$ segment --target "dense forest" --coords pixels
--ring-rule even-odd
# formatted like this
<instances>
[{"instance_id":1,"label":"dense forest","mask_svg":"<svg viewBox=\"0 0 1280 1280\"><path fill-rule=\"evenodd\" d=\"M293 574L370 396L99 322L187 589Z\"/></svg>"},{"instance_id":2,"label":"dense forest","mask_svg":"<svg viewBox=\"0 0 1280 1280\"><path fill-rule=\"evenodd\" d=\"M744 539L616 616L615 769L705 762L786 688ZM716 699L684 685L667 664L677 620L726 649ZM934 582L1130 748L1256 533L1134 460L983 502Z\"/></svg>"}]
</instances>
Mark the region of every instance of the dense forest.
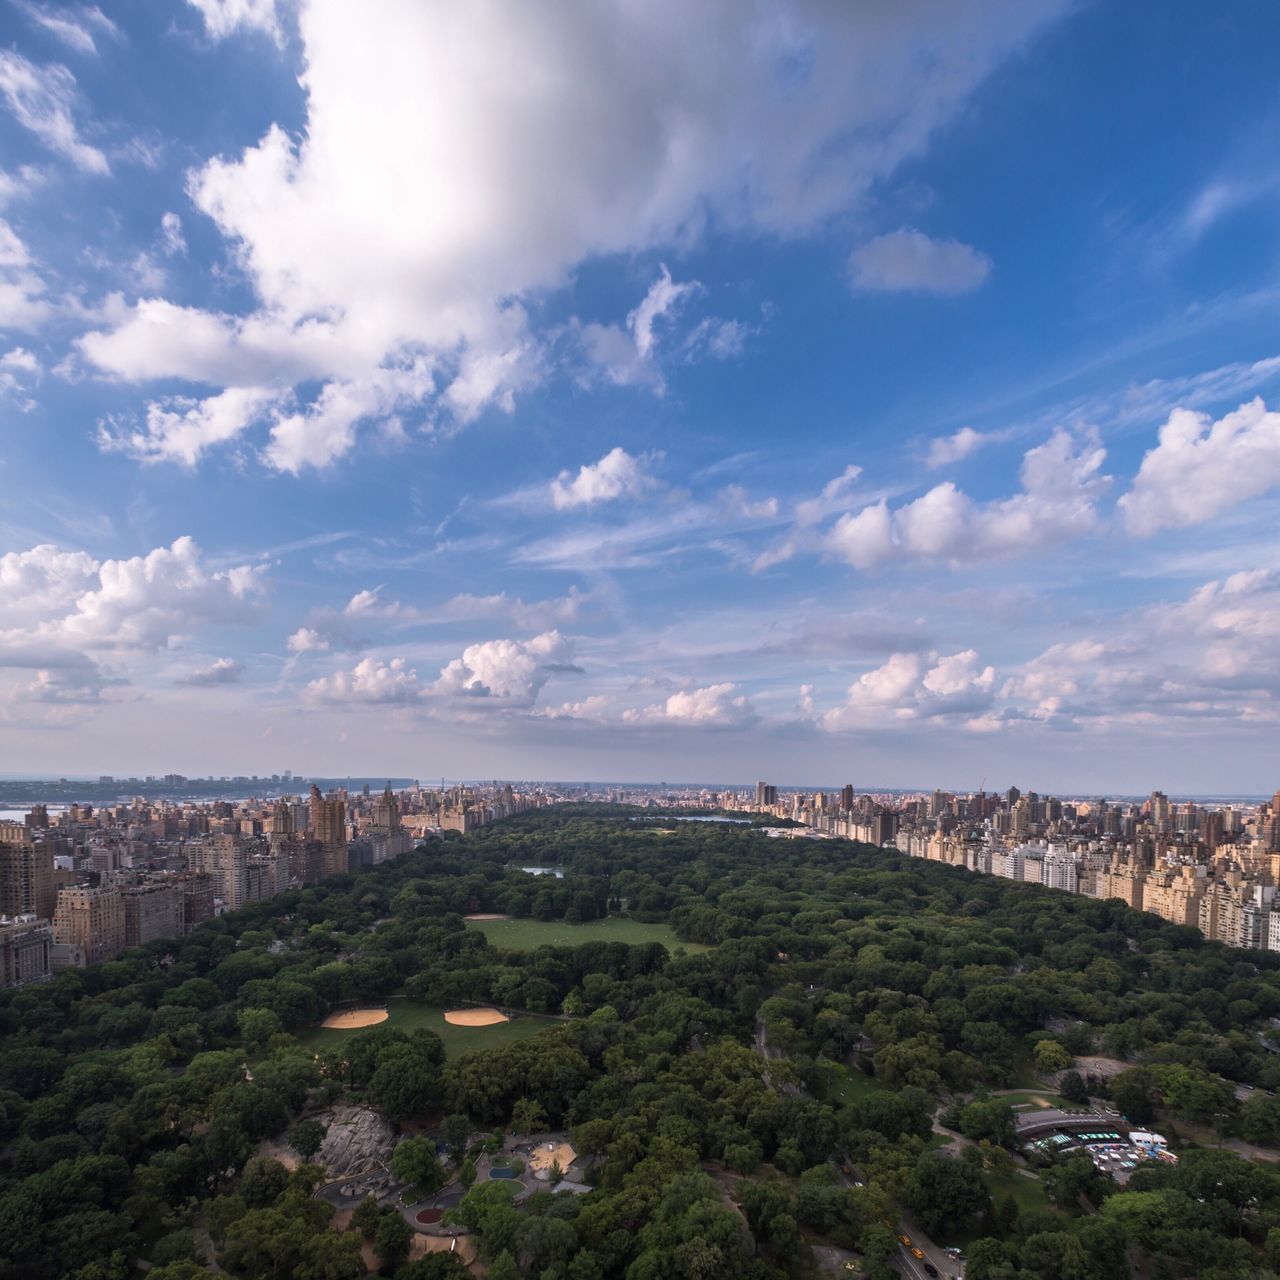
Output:
<instances>
[{"instance_id":1,"label":"dense forest","mask_svg":"<svg viewBox=\"0 0 1280 1280\"><path fill-rule=\"evenodd\" d=\"M394 862L280 896L118 959L0 999L0 1277L191 1280L215 1266L246 1279L354 1280L368 1273L360 1245L371 1238L383 1273L413 1280L468 1274L447 1252L406 1263L408 1226L372 1205L348 1231L333 1231L316 1164L289 1169L259 1152L269 1139L315 1154L315 1116L341 1100L366 1102L406 1132L453 1135L440 1162L413 1137L396 1148L413 1181L434 1187L468 1168L467 1133L565 1129L591 1165L589 1195L536 1193L517 1209L493 1182L472 1186L453 1216L473 1233L492 1280L706 1280L732 1274L751 1280L819 1275L818 1247L845 1250L865 1276L889 1276L904 1213L934 1238L963 1241L968 1280L1110 1280L1138 1264L1149 1277L1280 1277L1280 1167L1217 1148L1225 1140L1280 1147L1280 1059L1263 1040L1280 1008L1280 956L1230 951L1146 913L837 841L771 839L749 825L674 823L617 808L564 806L431 843ZM1080 1155L1042 1161L1028 1180L1003 1094L1053 1071L1064 1095L1106 1094L1132 1121L1187 1125L1179 1164L1142 1167L1120 1188ZM451 1058L431 1030L372 1027L319 1051L298 1040L332 1009L401 995L444 1007L483 1002L553 1019L528 1038ZM571 923L618 917L668 924L698 950L608 941L520 950L499 949L462 917L483 912ZM1127 1068L1106 1083L1060 1069L1084 1054L1121 1059ZM529 864L563 868L563 879L519 870ZM1006 1191L1034 1181L1041 1203Z\"/></svg>"}]
</instances>

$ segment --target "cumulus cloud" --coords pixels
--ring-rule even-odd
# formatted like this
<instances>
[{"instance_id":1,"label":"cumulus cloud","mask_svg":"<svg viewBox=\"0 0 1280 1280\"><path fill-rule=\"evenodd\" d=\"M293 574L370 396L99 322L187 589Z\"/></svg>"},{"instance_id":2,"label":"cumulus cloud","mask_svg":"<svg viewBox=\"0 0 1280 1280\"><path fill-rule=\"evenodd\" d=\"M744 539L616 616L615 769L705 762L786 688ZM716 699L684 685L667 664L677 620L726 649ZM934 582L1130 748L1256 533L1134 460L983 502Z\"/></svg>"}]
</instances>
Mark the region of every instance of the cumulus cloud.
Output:
<instances>
[{"instance_id":1,"label":"cumulus cloud","mask_svg":"<svg viewBox=\"0 0 1280 1280\"><path fill-rule=\"evenodd\" d=\"M978 717L992 705L996 676L993 666L982 666L976 650L969 649L947 656L934 655L930 660L913 653L893 653L882 666L863 674L847 691L846 702L822 715L820 725L829 732L881 726L897 721L941 717Z\"/></svg>"},{"instance_id":2,"label":"cumulus cloud","mask_svg":"<svg viewBox=\"0 0 1280 1280\"><path fill-rule=\"evenodd\" d=\"M972 291L984 282L991 270L991 259L972 246L953 240L936 240L913 228L905 228L880 236L853 250L849 260L850 281L857 290L883 292L920 292L953 295Z\"/></svg>"},{"instance_id":3,"label":"cumulus cloud","mask_svg":"<svg viewBox=\"0 0 1280 1280\"><path fill-rule=\"evenodd\" d=\"M759 718L747 698L735 683L726 682L674 693L663 702L641 709L624 711L623 720L636 723L657 724L663 723L712 728L745 727Z\"/></svg>"},{"instance_id":4,"label":"cumulus cloud","mask_svg":"<svg viewBox=\"0 0 1280 1280\"><path fill-rule=\"evenodd\" d=\"M103 691L128 682L129 673L155 663L154 654L181 649L195 627L254 622L261 614L265 586L262 568L247 565L211 570L192 538L178 538L173 544L133 558L100 561L84 552L67 550L48 544L0 556L0 668L35 671L33 681L12 686L8 695L17 701L70 704L98 702ZM239 664L223 658L205 668L184 673L178 681L197 684L225 683L239 674Z\"/></svg>"},{"instance_id":5,"label":"cumulus cloud","mask_svg":"<svg viewBox=\"0 0 1280 1280\"><path fill-rule=\"evenodd\" d=\"M1059 430L1048 442L1025 453L1021 471L1023 491L1011 497L978 504L949 481L938 485L914 501L892 510L886 501L841 516L824 538L827 552L861 570L901 559L939 560L960 563L1000 558L1055 544L1090 533L1098 524L1097 500L1111 481L1100 473L1106 451L1091 438L1078 445L1069 433Z\"/></svg>"},{"instance_id":6,"label":"cumulus cloud","mask_svg":"<svg viewBox=\"0 0 1280 1280\"><path fill-rule=\"evenodd\" d=\"M207 36L214 40L221 40L241 31L260 31L280 44L282 37L275 0L186 0L200 13Z\"/></svg>"},{"instance_id":7,"label":"cumulus cloud","mask_svg":"<svg viewBox=\"0 0 1280 1280\"><path fill-rule=\"evenodd\" d=\"M106 451L120 452L147 463L173 462L193 468L207 450L236 437L276 400L276 393L260 388L233 387L201 400L177 397L147 405L145 424L131 427L114 421L100 423L97 434L98 444Z\"/></svg>"},{"instance_id":8,"label":"cumulus cloud","mask_svg":"<svg viewBox=\"0 0 1280 1280\"><path fill-rule=\"evenodd\" d=\"M1280 412L1268 411L1260 396L1214 422L1206 413L1175 409L1160 429L1157 447L1146 453L1130 490L1118 500L1128 529L1137 535L1149 535L1164 528L1196 525L1212 519L1232 506L1280 487Z\"/></svg>"},{"instance_id":9,"label":"cumulus cloud","mask_svg":"<svg viewBox=\"0 0 1280 1280\"><path fill-rule=\"evenodd\" d=\"M102 151L84 142L79 133L74 117L77 95L75 76L61 64L38 66L12 50L0 50L0 91L12 116L20 125L34 134L51 150L63 156L85 172L107 175L110 166Z\"/></svg>"},{"instance_id":10,"label":"cumulus cloud","mask_svg":"<svg viewBox=\"0 0 1280 1280\"><path fill-rule=\"evenodd\" d=\"M153 651L167 647L196 623L239 623L253 620L260 612L264 570L248 565L210 572L194 539L180 536L170 547L159 547L142 556L100 562L80 552L68 552L48 544L0 557L0 618L7 622L22 618L25 627L0 632L10 640L21 637L80 648L128 651Z\"/></svg>"},{"instance_id":11,"label":"cumulus cloud","mask_svg":"<svg viewBox=\"0 0 1280 1280\"><path fill-rule=\"evenodd\" d=\"M559 672L580 673L582 669L573 664L574 643L554 629L526 641L494 640L467 646L460 659L454 659L443 668L433 691L440 694L499 699L519 706L531 706L552 674Z\"/></svg>"},{"instance_id":12,"label":"cumulus cloud","mask_svg":"<svg viewBox=\"0 0 1280 1280\"><path fill-rule=\"evenodd\" d=\"M409 667L405 659L397 658L386 661L370 657L362 660L350 671L341 671L313 680L305 687L304 696L312 702L370 704L409 704L419 702L425 693L415 670Z\"/></svg>"},{"instance_id":13,"label":"cumulus cloud","mask_svg":"<svg viewBox=\"0 0 1280 1280\"><path fill-rule=\"evenodd\" d=\"M0 557L0 611L6 626L27 624L62 615L72 608L77 598L98 584L99 562L83 551L68 551L50 544L43 544L22 552L10 552Z\"/></svg>"},{"instance_id":14,"label":"cumulus cloud","mask_svg":"<svg viewBox=\"0 0 1280 1280\"><path fill-rule=\"evenodd\" d=\"M654 482L647 469L650 461L648 455L634 456L621 447L615 447L595 463L582 465L575 477L568 471L562 472L549 486L553 506L559 511L606 502L624 496L634 496L652 487Z\"/></svg>"},{"instance_id":15,"label":"cumulus cloud","mask_svg":"<svg viewBox=\"0 0 1280 1280\"><path fill-rule=\"evenodd\" d=\"M817 496L799 501L795 504L793 529L788 535L756 555L751 564L752 572L763 572L789 560L803 548L820 545L810 531L834 512L847 509L862 471L861 467L850 464L837 476L828 481Z\"/></svg>"},{"instance_id":16,"label":"cumulus cloud","mask_svg":"<svg viewBox=\"0 0 1280 1280\"><path fill-rule=\"evenodd\" d=\"M215 687L238 683L243 675L244 667L239 661L226 657L222 657L203 667L192 669L177 679L179 684L197 687Z\"/></svg>"},{"instance_id":17,"label":"cumulus cloud","mask_svg":"<svg viewBox=\"0 0 1280 1280\"><path fill-rule=\"evenodd\" d=\"M999 437L999 433L981 433L969 427L962 427L950 436L938 437L931 441L925 464L932 470L964 460Z\"/></svg>"},{"instance_id":18,"label":"cumulus cloud","mask_svg":"<svg viewBox=\"0 0 1280 1280\"><path fill-rule=\"evenodd\" d=\"M317 630L303 626L290 635L287 641L287 646L290 652L296 654L327 651L330 647L330 641Z\"/></svg>"},{"instance_id":19,"label":"cumulus cloud","mask_svg":"<svg viewBox=\"0 0 1280 1280\"><path fill-rule=\"evenodd\" d=\"M413 407L466 419L493 405L501 409L541 377L544 344L520 303L565 285L583 262L688 243L710 219L745 234L797 235L861 203L875 184L923 149L990 71L1065 9L1064 0L957 4L936 0L886 15L857 5L817 7L794 0L746 14L731 0L695 5L601 3L581 12L547 0L511 8L384 0L377 5L305 4L297 10L306 119L288 131L276 124L240 156L211 159L190 180L191 199L222 233L257 300L252 315L236 320L155 300L84 342L85 356L102 372L133 380L171 376L226 387L322 385L315 412L290 413L273 432L267 460L283 470L331 464L353 448L361 423ZM279 31L274 7L261 0L196 0L210 36L250 27ZM658 325L685 287L662 278L621 334L638 354L653 351ZM389 365L419 359L430 374L399 385L397 397L367 390Z\"/></svg>"}]
</instances>

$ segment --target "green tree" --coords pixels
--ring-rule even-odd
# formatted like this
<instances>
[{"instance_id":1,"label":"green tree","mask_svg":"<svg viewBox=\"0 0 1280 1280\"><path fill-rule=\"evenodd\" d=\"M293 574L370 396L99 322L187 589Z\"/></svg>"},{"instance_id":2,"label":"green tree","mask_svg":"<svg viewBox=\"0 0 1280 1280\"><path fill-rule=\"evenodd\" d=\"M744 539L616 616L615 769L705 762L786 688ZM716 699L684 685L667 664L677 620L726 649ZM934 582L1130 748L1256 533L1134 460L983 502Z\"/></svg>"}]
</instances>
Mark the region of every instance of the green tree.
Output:
<instances>
[{"instance_id":1,"label":"green tree","mask_svg":"<svg viewBox=\"0 0 1280 1280\"><path fill-rule=\"evenodd\" d=\"M374 1247L385 1273L391 1273L408 1259L414 1232L397 1210L388 1208L381 1213L374 1237Z\"/></svg>"},{"instance_id":2,"label":"green tree","mask_svg":"<svg viewBox=\"0 0 1280 1280\"><path fill-rule=\"evenodd\" d=\"M1155 1081L1149 1069L1144 1067L1136 1067L1121 1073L1112 1078L1109 1083L1109 1096L1124 1116L1132 1123L1142 1125L1151 1123L1155 1116L1154 1099Z\"/></svg>"},{"instance_id":3,"label":"green tree","mask_svg":"<svg viewBox=\"0 0 1280 1280\"><path fill-rule=\"evenodd\" d=\"M981 1217L991 1215L991 1202L981 1178L975 1176L959 1161L943 1155L926 1155L917 1164L908 1187L908 1204L930 1236L944 1236L971 1225Z\"/></svg>"},{"instance_id":4,"label":"green tree","mask_svg":"<svg viewBox=\"0 0 1280 1280\"><path fill-rule=\"evenodd\" d=\"M352 1212L350 1227L359 1233L364 1240L373 1240L381 1219L381 1210L377 1198L370 1194L364 1197Z\"/></svg>"},{"instance_id":5,"label":"green tree","mask_svg":"<svg viewBox=\"0 0 1280 1280\"><path fill-rule=\"evenodd\" d=\"M1060 1077L1058 1088L1059 1093L1069 1102L1078 1105L1086 1104L1089 1100L1088 1088L1083 1078L1079 1072L1072 1070L1068 1070Z\"/></svg>"},{"instance_id":6,"label":"green tree","mask_svg":"<svg viewBox=\"0 0 1280 1280\"><path fill-rule=\"evenodd\" d=\"M451 1157L455 1164L460 1164L466 1157L468 1143L473 1129L471 1121L466 1115L454 1113L445 1117L441 1124L441 1134L448 1147Z\"/></svg>"},{"instance_id":7,"label":"green tree","mask_svg":"<svg viewBox=\"0 0 1280 1280\"><path fill-rule=\"evenodd\" d=\"M1048 1075L1069 1068L1072 1064L1072 1057L1056 1039L1043 1039L1036 1043L1033 1050L1033 1055L1035 1070L1042 1075Z\"/></svg>"},{"instance_id":8,"label":"green tree","mask_svg":"<svg viewBox=\"0 0 1280 1280\"><path fill-rule=\"evenodd\" d=\"M289 1132L289 1145L305 1160L309 1160L319 1152L327 1132L327 1127L319 1119L309 1118L298 1121Z\"/></svg>"},{"instance_id":9,"label":"green tree","mask_svg":"<svg viewBox=\"0 0 1280 1280\"><path fill-rule=\"evenodd\" d=\"M514 1104L511 1115L511 1131L518 1134L530 1134L544 1131L547 1125L547 1117L544 1109L537 1101L526 1097L520 1097Z\"/></svg>"},{"instance_id":10,"label":"green tree","mask_svg":"<svg viewBox=\"0 0 1280 1280\"><path fill-rule=\"evenodd\" d=\"M447 1179L447 1175L438 1158L434 1142L424 1137L412 1137L404 1139L396 1145L392 1153L391 1168L396 1177L412 1186L416 1195L420 1197L426 1196L443 1186Z\"/></svg>"}]
</instances>

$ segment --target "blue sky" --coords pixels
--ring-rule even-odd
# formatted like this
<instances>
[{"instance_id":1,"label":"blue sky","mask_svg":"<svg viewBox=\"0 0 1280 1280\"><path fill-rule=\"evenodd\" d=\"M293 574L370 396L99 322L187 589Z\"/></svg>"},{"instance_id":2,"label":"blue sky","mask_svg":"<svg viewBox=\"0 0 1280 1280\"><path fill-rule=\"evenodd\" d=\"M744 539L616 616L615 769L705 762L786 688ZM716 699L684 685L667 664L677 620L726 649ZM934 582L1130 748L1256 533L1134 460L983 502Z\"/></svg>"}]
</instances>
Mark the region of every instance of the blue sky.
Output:
<instances>
[{"instance_id":1,"label":"blue sky","mask_svg":"<svg viewBox=\"0 0 1280 1280\"><path fill-rule=\"evenodd\" d=\"M1003 3L599 5L229 0L92 7L5 0L0 22L0 745L6 772L275 772L730 780L1086 790L1271 791L1280 775L1276 725L1280 684L1280 92L1274 76L1280 19L1272 5Z\"/></svg>"}]
</instances>

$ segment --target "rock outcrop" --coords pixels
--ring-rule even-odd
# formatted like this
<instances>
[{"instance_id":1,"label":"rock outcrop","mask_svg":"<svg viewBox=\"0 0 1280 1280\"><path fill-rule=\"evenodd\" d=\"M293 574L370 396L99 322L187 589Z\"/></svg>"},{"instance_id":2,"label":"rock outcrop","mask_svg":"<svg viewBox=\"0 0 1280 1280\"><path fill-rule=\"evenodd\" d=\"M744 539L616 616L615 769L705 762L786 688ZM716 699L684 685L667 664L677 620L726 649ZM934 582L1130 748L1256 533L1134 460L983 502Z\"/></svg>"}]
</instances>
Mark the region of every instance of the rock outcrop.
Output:
<instances>
[{"instance_id":1,"label":"rock outcrop","mask_svg":"<svg viewBox=\"0 0 1280 1280\"><path fill-rule=\"evenodd\" d=\"M379 1113L366 1107L344 1106L333 1111L323 1143L315 1158L333 1178L358 1175L387 1165L395 1142L391 1124Z\"/></svg>"}]
</instances>

